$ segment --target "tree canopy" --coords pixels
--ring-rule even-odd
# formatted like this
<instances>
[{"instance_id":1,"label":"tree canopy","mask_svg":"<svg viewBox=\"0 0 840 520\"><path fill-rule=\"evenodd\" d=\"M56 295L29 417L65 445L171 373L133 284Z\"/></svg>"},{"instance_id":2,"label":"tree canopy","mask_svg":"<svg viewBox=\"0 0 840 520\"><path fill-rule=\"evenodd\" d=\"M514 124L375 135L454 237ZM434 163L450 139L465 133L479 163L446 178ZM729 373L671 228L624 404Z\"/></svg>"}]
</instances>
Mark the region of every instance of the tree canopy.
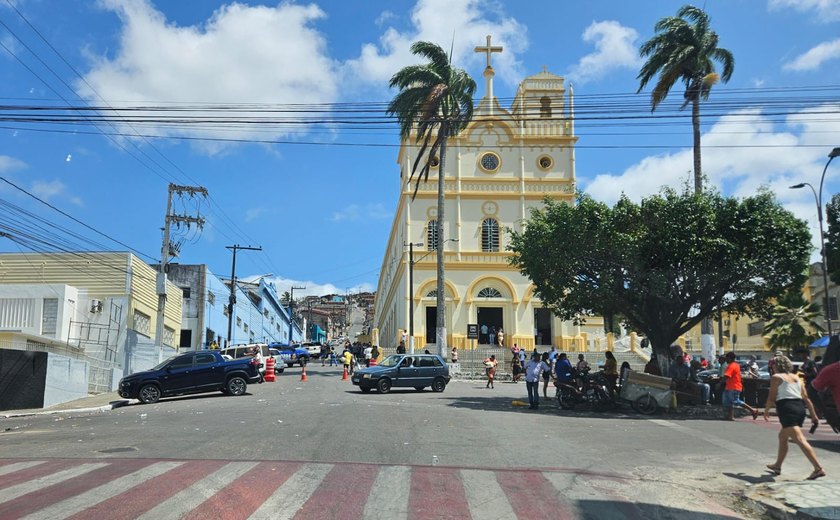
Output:
<instances>
[{"instance_id":1,"label":"tree canopy","mask_svg":"<svg viewBox=\"0 0 840 520\"><path fill-rule=\"evenodd\" d=\"M774 298L803 282L811 247L808 226L782 207L769 191L739 200L711 193L693 194L668 191L646 198L638 204L623 196L612 208L580 193L574 206L546 199L545 208L533 210L523 232L513 232L510 249L513 253L512 264L533 281L540 299L562 319L577 319L592 315L621 315L629 327L646 335L664 363L668 358L668 347L707 316L720 311L767 317Z\"/></svg>"}]
</instances>

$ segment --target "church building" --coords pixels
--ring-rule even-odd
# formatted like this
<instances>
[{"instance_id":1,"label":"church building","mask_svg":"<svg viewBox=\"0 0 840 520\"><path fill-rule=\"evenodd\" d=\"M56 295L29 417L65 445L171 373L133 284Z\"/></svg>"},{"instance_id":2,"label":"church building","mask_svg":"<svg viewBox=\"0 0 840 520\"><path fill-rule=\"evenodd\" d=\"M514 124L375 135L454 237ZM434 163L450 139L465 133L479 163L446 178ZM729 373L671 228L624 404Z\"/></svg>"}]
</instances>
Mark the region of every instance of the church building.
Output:
<instances>
[{"instance_id":1,"label":"church building","mask_svg":"<svg viewBox=\"0 0 840 520\"><path fill-rule=\"evenodd\" d=\"M448 346L463 349L490 342L495 329L495 343L503 330L503 345L510 348L514 343L529 350L554 345L564 350L581 350L598 335L604 336L601 318L589 319L584 327L560 320L542 305L530 280L509 264L511 253L506 251L511 230L520 231L532 208L541 208L545 197L573 203L575 195L575 169L574 98L571 86L567 86L563 77L544 71L523 79L509 108L503 108L493 93L492 53L502 51L501 47L491 46L489 35L485 46L475 48L486 55L485 94L476 107L473 120L462 133L449 139L444 173L446 221L439 224L436 216L438 171L433 167L428 182L422 183L413 201L414 182L408 183L417 148L412 141L403 141L397 159L401 177L401 190L378 281L373 324L382 347L393 347L413 329L414 349L430 348L435 341L436 305L436 254L445 254L445 308ZM478 325L479 339L468 339L468 325ZM444 233L444 252L436 251L437 233Z\"/></svg>"}]
</instances>

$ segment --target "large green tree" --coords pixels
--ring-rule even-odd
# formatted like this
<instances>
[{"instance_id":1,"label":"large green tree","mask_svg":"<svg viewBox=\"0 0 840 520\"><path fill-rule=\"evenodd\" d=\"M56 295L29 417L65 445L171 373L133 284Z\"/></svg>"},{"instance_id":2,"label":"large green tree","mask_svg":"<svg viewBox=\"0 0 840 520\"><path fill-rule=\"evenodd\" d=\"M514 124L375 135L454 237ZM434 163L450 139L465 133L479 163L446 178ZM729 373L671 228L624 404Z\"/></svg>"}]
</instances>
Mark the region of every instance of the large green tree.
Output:
<instances>
[{"instance_id":1,"label":"large green tree","mask_svg":"<svg viewBox=\"0 0 840 520\"><path fill-rule=\"evenodd\" d=\"M840 194L835 194L826 205L826 221L827 227L825 235L826 258L828 275L833 283L840 284Z\"/></svg>"},{"instance_id":2,"label":"large green tree","mask_svg":"<svg viewBox=\"0 0 840 520\"><path fill-rule=\"evenodd\" d=\"M427 63L404 67L391 78L390 87L400 89L388 106L387 113L396 116L399 123L401 137L406 140L414 139L417 148L408 183L415 180L414 197L417 193L421 182L426 182L437 157L438 163L437 212L437 297L436 342L439 355L444 356L448 351L446 334L444 250L445 234L445 194L444 177L448 139L460 133L472 119L473 109L473 97L477 84L465 71L451 66L451 57L438 45L428 42L415 42L411 48L411 52L426 59Z\"/></svg>"},{"instance_id":3,"label":"large green tree","mask_svg":"<svg viewBox=\"0 0 840 520\"><path fill-rule=\"evenodd\" d=\"M544 209L533 210L524 231L511 233L512 264L533 281L540 298L562 319L577 319L591 315L621 315L629 327L647 335L667 375L670 345L706 317L720 310L766 317L774 299L787 289L802 283L810 251L810 235L806 224L784 209L768 191L741 200L714 194L679 194L670 190L635 203L624 197L612 208L581 193L575 205L547 200Z\"/></svg>"},{"instance_id":4,"label":"large green tree","mask_svg":"<svg viewBox=\"0 0 840 520\"><path fill-rule=\"evenodd\" d=\"M691 103L692 114L695 192L702 193L700 113L700 101L708 98L712 86L718 81L728 82L733 73L735 62L733 55L729 50L718 47L719 35L710 28L710 19L706 12L692 5L684 5L677 12L677 16L661 18L655 25L655 35L640 47L640 57L647 58L637 78L641 82L637 93L642 91L651 80L658 75L658 79L651 93L652 112L667 97L672 87L678 82L682 82L685 86L683 107ZM722 74L718 75L715 70L715 61L722 65Z\"/></svg>"},{"instance_id":5,"label":"large green tree","mask_svg":"<svg viewBox=\"0 0 840 520\"><path fill-rule=\"evenodd\" d=\"M820 306L815 303L810 303L806 301L798 289L793 289L781 297L771 310L770 321L765 324L764 333L770 335L769 342L774 349L785 351L789 354L799 349L808 347L811 342L819 337L824 328L816 321L820 316Z\"/></svg>"}]
</instances>

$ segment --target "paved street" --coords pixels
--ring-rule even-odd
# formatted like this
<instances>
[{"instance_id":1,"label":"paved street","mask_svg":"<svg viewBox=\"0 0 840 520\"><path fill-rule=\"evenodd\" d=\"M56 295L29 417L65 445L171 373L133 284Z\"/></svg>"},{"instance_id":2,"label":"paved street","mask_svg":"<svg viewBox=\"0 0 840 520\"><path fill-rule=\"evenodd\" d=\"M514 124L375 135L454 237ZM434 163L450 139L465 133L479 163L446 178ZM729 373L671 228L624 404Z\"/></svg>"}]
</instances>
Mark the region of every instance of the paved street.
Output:
<instances>
[{"instance_id":1,"label":"paved street","mask_svg":"<svg viewBox=\"0 0 840 520\"><path fill-rule=\"evenodd\" d=\"M237 518L670 518L748 517L752 514L735 500L746 485L774 480L761 470L774 454L778 424L742 419L733 423L668 414L646 419L631 412L602 415L585 412L559 412L553 402L544 402L539 412L512 405L513 399L525 399L524 384L499 383L493 391L478 382L454 382L441 394L398 389L387 395L361 394L336 369L311 364L307 382L300 382L300 368L288 369L275 384L252 385L247 396L231 397L214 394L169 399L150 406L132 405L104 413L10 418L0 421L0 518L67 518L202 517ZM840 474L836 436L824 430L812 438L831 479ZM802 454L792 450L779 481L799 481L810 472Z\"/></svg>"}]
</instances>

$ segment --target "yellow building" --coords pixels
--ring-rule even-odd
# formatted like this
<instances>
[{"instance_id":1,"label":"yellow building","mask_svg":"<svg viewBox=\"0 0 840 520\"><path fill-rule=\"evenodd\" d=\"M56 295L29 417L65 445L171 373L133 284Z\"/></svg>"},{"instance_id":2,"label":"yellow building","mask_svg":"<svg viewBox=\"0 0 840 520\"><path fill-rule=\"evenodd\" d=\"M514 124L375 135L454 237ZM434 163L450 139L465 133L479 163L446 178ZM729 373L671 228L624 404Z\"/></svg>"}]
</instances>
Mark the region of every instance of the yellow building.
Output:
<instances>
[{"instance_id":1,"label":"yellow building","mask_svg":"<svg viewBox=\"0 0 840 520\"><path fill-rule=\"evenodd\" d=\"M481 335L480 343L488 343L493 327L504 332L504 346L517 344L530 350L537 345L556 345L566 350L581 349L604 333L601 318L589 320L582 328L557 319L534 294L534 285L509 263L512 254L506 252L511 230L520 231L532 208L542 207L545 196L572 203L575 195L575 160L574 156L573 93L562 78L545 70L522 80L510 108L503 108L492 94L493 71L488 47L475 50L487 53L486 94L476 107L473 120L461 134L449 140L444 178L447 221L439 227L436 218L437 169L433 169L429 182L421 183L415 200L411 200L415 184L408 184L416 149L411 141L402 143L397 159L400 168L401 189L380 272L373 324L382 347L394 347L409 328L409 313L413 313L415 349L435 342L437 232L445 233L446 315L448 345L464 349L477 344L467 338L468 324L476 324L488 333ZM409 284L413 264L413 286ZM413 243L413 260L408 246Z\"/></svg>"}]
</instances>

